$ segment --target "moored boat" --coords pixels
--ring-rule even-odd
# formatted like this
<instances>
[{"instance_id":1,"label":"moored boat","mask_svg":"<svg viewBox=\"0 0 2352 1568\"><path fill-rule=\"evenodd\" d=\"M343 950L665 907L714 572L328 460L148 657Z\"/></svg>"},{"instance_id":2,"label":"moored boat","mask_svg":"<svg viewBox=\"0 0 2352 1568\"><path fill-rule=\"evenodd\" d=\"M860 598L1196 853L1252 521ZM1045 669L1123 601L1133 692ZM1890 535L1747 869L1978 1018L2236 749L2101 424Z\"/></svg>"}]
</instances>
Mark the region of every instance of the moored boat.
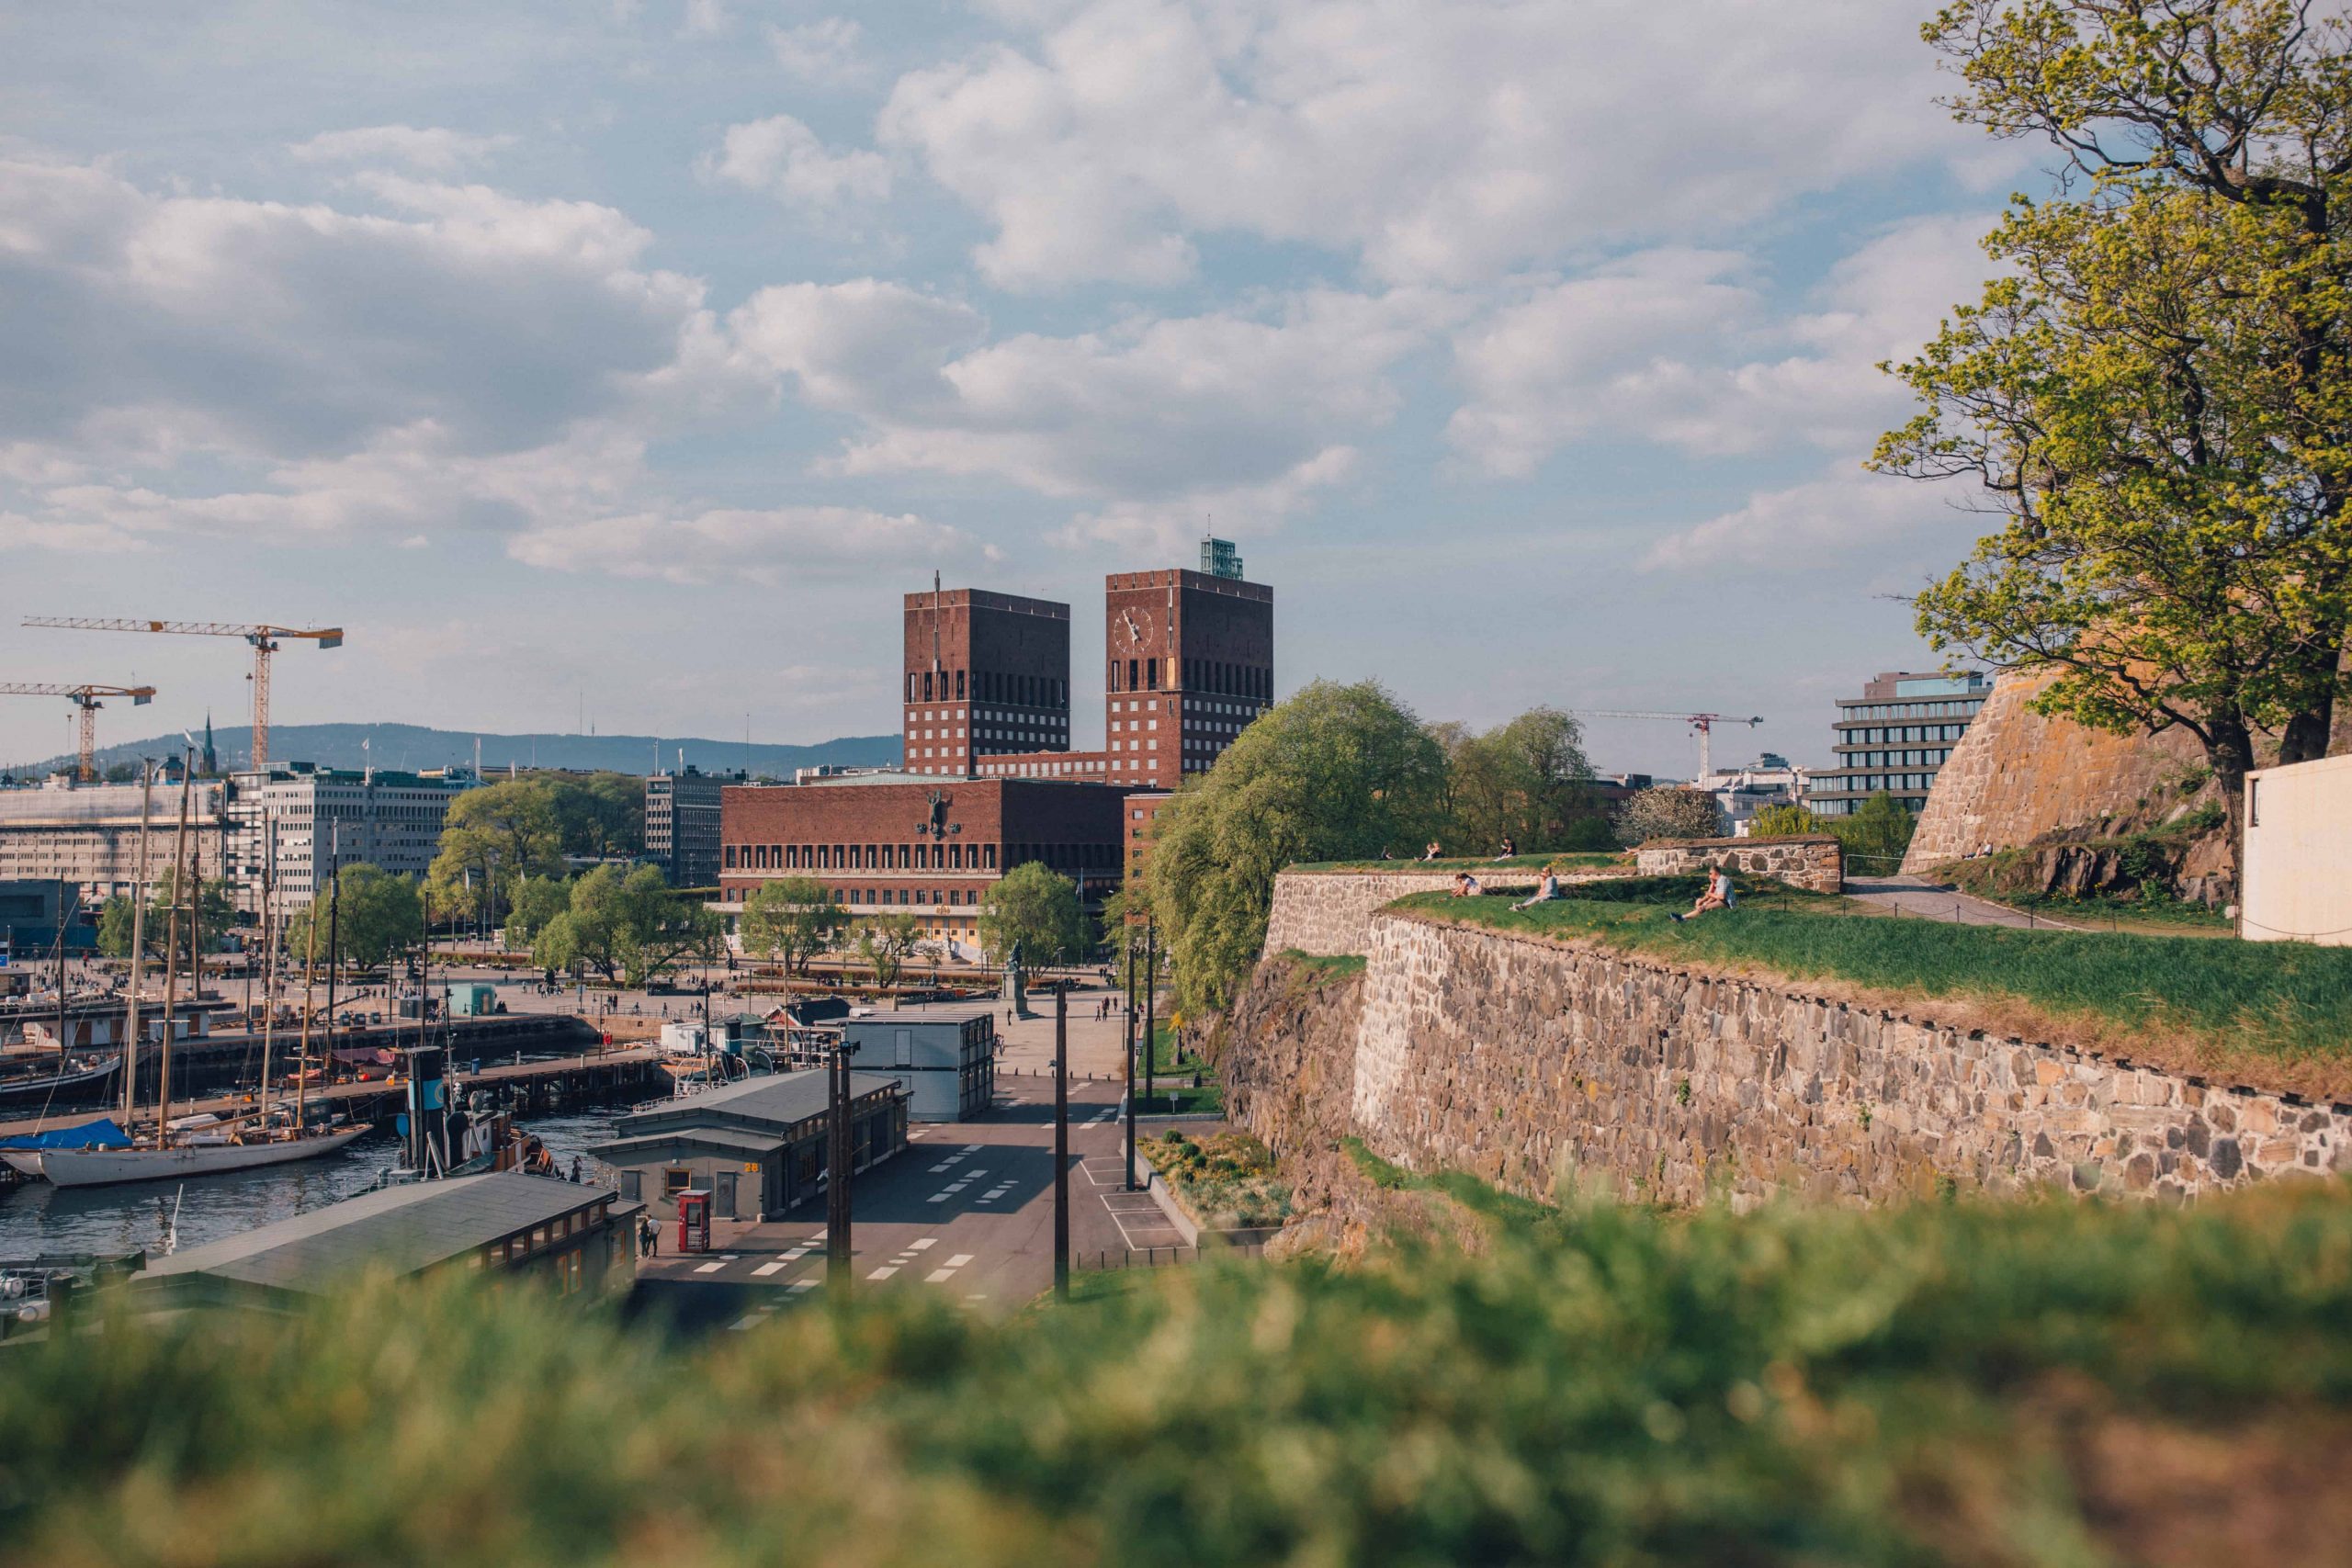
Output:
<instances>
[{"instance_id":1,"label":"moored boat","mask_svg":"<svg viewBox=\"0 0 2352 1568\"><path fill-rule=\"evenodd\" d=\"M51 1149L11 1156L11 1164L28 1158L37 1164L37 1173L58 1187L81 1187L179 1179L236 1171L314 1157L338 1151L372 1129L363 1124L289 1136L239 1142L227 1137L189 1141L160 1147Z\"/></svg>"}]
</instances>

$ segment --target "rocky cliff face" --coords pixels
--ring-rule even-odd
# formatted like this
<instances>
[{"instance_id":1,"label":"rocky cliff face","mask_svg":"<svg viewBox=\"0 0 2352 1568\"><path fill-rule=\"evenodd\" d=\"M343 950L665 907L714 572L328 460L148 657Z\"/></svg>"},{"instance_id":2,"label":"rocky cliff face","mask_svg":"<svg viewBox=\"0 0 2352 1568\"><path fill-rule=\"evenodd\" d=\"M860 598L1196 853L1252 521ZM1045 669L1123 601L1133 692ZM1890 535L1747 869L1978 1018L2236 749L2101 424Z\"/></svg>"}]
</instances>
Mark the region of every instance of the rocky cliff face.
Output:
<instances>
[{"instance_id":1,"label":"rocky cliff face","mask_svg":"<svg viewBox=\"0 0 2352 1568\"><path fill-rule=\"evenodd\" d=\"M2194 737L2179 730L2152 737L2114 736L2035 713L2029 705L2049 679L2010 675L2000 682L1938 776L1902 867L1907 873L1922 873L1989 845L1996 850L2118 838L2188 815L2219 797L2205 773L2202 750ZM2228 873L2228 837L2222 831L2183 849L2178 873L2199 886ZM2067 864L2053 868L2053 889L2082 881Z\"/></svg>"}]
</instances>

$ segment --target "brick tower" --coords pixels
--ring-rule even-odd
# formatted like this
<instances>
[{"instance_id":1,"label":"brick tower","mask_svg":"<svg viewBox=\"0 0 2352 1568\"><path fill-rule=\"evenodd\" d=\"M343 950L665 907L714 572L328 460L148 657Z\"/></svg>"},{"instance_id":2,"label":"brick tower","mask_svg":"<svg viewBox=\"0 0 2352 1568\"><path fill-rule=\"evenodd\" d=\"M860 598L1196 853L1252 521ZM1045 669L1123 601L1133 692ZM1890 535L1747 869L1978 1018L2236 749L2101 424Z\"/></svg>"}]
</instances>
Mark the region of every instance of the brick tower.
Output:
<instances>
[{"instance_id":1,"label":"brick tower","mask_svg":"<svg viewBox=\"0 0 2352 1568\"><path fill-rule=\"evenodd\" d=\"M944 590L935 588L904 597L903 766L911 773L973 777L984 755L1067 750L1069 741L1069 608L1068 604L978 590Z\"/></svg>"},{"instance_id":2,"label":"brick tower","mask_svg":"<svg viewBox=\"0 0 2352 1568\"><path fill-rule=\"evenodd\" d=\"M1184 775L1207 770L1250 721L1272 705L1274 687L1272 590L1222 573L1171 569L1112 574L1106 580L1106 681L1108 783L1173 790Z\"/></svg>"}]
</instances>

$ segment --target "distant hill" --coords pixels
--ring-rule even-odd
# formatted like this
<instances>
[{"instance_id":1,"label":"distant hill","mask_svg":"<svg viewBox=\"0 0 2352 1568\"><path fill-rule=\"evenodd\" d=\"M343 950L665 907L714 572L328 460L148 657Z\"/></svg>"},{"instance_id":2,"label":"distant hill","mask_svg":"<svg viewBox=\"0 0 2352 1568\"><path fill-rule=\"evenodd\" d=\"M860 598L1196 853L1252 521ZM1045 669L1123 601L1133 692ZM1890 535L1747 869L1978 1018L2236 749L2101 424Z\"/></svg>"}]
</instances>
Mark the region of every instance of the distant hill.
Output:
<instances>
[{"instance_id":1,"label":"distant hill","mask_svg":"<svg viewBox=\"0 0 2352 1568\"><path fill-rule=\"evenodd\" d=\"M473 762L477 739L485 772L508 765L611 770L642 775L660 766L675 770L682 748L685 762L707 772L730 772L749 766L752 773L788 778L795 768L822 765L869 766L894 764L900 759L899 736L842 737L807 745L752 744L706 739L618 735L542 734L509 735L446 730L404 724L273 725L270 750L278 761L306 761L332 767L413 770ZM174 735L102 748L96 753L99 769L147 756L161 758L182 742ZM251 747L248 727L215 728L215 747L222 769L244 765ZM66 755L8 770L20 775L54 772L74 765Z\"/></svg>"}]
</instances>

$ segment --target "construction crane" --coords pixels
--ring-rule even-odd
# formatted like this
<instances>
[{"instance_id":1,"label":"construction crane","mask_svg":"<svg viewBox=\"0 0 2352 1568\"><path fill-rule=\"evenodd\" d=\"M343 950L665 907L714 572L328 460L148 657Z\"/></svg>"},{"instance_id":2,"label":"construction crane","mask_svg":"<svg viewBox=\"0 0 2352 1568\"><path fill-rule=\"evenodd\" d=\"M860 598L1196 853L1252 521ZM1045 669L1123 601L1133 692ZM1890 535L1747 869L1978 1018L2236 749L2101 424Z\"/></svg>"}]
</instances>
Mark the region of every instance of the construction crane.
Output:
<instances>
[{"instance_id":1,"label":"construction crane","mask_svg":"<svg viewBox=\"0 0 2352 1568\"><path fill-rule=\"evenodd\" d=\"M78 776L82 783L95 783L97 776L95 760L95 714L102 705L101 697L130 697L134 705L145 705L153 698L156 690L151 686L130 687L85 683L80 684L0 682L0 694L63 697L74 703L79 710L78 728Z\"/></svg>"},{"instance_id":2,"label":"construction crane","mask_svg":"<svg viewBox=\"0 0 2352 1568\"><path fill-rule=\"evenodd\" d=\"M280 638L311 639L322 649L339 648L343 639L342 627L300 628L266 625L149 620L126 618L28 617L22 624L28 627L99 630L241 637L254 647L252 750L252 767L265 771L268 761L268 712L270 658L278 649Z\"/></svg>"},{"instance_id":3,"label":"construction crane","mask_svg":"<svg viewBox=\"0 0 2352 1568\"><path fill-rule=\"evenodd\" d=\"M1716 713L1684 714L1662 712L1617 710L1570 710L1572 716L1580 718L1595 717L1664 720L1687 723L1699 736L1700 768L1697 782L1702 784L1713 775L1711 753L1711 731L1715 724L1744 725L1752 728L1764 721L1760 716L1742 717Z\"/></svg>"}]
</instances>

